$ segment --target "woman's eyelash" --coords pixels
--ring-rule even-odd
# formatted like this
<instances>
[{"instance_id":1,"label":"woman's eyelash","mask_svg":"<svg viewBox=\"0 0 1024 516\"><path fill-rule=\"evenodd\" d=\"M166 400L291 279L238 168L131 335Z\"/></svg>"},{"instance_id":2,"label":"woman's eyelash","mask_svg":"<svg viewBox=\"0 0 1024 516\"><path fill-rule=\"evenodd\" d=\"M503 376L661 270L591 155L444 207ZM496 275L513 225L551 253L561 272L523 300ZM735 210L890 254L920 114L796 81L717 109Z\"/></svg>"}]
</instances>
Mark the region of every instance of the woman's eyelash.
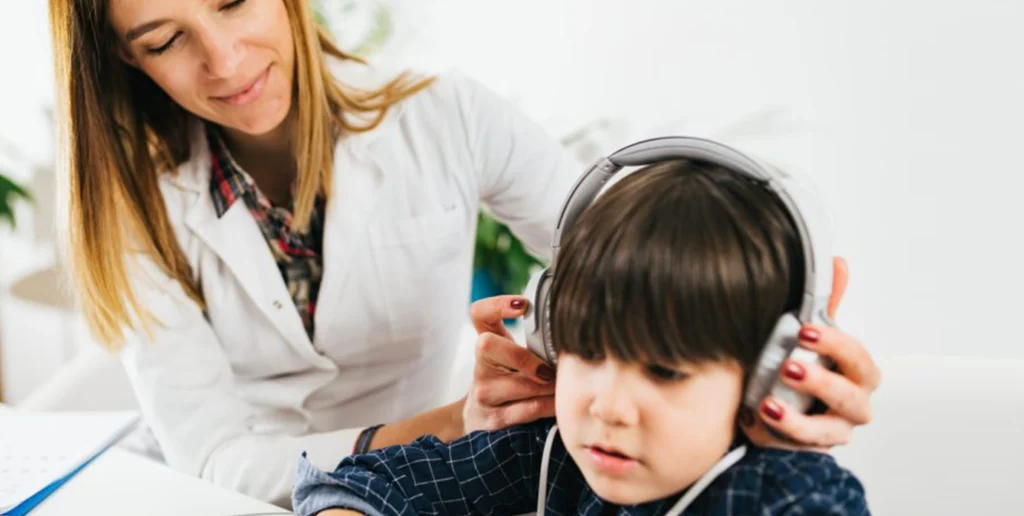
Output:
<instances>
[{"instance_id":1,"label":"woman's eyelash","mask_svg":"<svg viewBox=\"0 0 1024 516\"><path fill-rule=\"evenodd\" d=\"M155 55L159 55L167 51L180 36L182 33L178 32L166 43L159 47L147 50L148 53Z\"/></svg>"},{"instance_id":2,"label":"woman's eyelash","mask_svg":"<svg viewBox=\"0 0 1024 516\"><path fill-rule=\"evenodd\" d=\"M174 35L167 43L159 47L147 50L147 52L153 55L160 55L167 51L181 35L180 31ZM244 4L247 0L236 0L221 7L222 12L234 9Z\"/></svg>"}]
</instances>

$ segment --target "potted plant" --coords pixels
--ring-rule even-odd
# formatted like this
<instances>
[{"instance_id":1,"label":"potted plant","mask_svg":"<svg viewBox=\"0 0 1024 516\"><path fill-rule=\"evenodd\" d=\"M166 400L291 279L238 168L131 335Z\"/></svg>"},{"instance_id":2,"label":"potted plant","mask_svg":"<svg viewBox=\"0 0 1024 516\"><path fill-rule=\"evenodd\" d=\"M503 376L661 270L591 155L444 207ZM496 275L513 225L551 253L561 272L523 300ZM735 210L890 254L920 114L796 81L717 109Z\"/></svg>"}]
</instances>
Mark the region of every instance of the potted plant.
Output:
<instances>
[{"instance_id":1,"label":"potted plant","mask_svg":"<svg viewBox=\"0 0 1024 516\"><path fill-rule=\"evenodd\" d=\"M26 201L30 200L31 196L24 188L5 176L1 171L0 173L0 222L5 222L13 228L16 223L14 208L14 204L19 198Z\"/></svg>"},{"instance_id":2,"label":"potted plant","mask_svg":"<svg viewBox=\"0 0 1024 516\"><path fill-rule=\"evenodd\" d=\"M522 243L507 226L498 221L485 211L481 211L478 216L474 255L472 301L501 294L521 294L525 288L532 273L544 266L543 262L529 252Z\"/></svg>"}]
</instances>

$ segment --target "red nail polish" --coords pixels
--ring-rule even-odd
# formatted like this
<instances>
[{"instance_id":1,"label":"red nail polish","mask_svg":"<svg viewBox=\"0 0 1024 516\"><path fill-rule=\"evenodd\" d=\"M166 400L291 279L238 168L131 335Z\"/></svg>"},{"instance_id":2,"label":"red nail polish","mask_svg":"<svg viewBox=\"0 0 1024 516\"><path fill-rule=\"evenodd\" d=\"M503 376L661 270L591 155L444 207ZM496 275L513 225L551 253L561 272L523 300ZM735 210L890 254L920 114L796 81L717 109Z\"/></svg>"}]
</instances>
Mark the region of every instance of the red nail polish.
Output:
<instances>
[{"instance_id":1,"label":"red nail polish","mask_svg":"<svg viewBox=\"0 0 1024 516\"><path fill-rule=\"evenodd\" d=\"M806 372L803 366L796 362L790 361L784 366L783 373L788 377L794 380L802 380L806 377Z\"/></svg>"},{"instance_id":2,"label":"red nail polish","mask_svg":"<svg viewBox=\"0 0 1024 516\"><path fill-rule=\"evenodd\" d=\"M766 400L762 403L761 408L762 412L769 417L777 421L781 421L783 416L783 412L782 407L775 402L770 400Z\"/></svg>"},{"instance_id":3,"label":"red nail polish","mask_svg":"<svg viewBox=\"0 0 1024 516\"><path fill-rule=\"evenodd\" d=\"M513 299L510 304L511 308L515 310L519 310L523 308L525 306L525 302L521 299Z\"/></svg>"},{"instance_id":4,"label":"red nail polish","mask_svg":"<svg viewBox=\"0 0 1024 516\"><path fill-rule=\"evenodd\" d=\"M808 344L812 344L816 343L820 340L821 336L820 331L812 327L805 326L800 329L799 335L799 339L804 342Z\"/></svg>"}]
</instances>

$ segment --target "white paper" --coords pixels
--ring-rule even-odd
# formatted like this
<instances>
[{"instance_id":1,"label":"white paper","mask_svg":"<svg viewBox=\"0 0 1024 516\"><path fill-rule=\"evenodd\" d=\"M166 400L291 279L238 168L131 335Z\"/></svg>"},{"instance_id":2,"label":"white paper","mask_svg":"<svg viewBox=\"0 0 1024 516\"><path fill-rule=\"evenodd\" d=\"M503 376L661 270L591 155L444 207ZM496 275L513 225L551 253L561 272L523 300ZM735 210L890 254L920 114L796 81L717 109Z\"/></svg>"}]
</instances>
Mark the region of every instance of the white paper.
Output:
<instances>
[{"instance_id":1,"label":"white paper","mask_svg":"<svg viewBox=\"0 0 1024 516\"><path fill-rule=\"evenodd\" d=\"M26 412L15 410L0 411L0 513L7 512L55 481L67 475L117 441L133 428L138 419L138 414L134 412L113 411L95 412Z\"/></svg>"}]
</instances>

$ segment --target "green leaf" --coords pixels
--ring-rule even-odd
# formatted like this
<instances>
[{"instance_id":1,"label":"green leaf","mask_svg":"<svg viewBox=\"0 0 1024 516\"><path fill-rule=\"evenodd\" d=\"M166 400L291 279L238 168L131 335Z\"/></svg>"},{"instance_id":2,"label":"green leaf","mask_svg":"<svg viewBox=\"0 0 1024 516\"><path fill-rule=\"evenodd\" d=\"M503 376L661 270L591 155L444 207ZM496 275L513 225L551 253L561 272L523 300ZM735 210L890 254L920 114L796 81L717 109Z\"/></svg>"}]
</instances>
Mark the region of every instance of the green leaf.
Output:
<instances>
[{"instance_id":1,"label":"green leaf","mask_svg":"<svg viewBox=\"0 0 1024 516\"><path fill-rule=\"evenodd\" d=\"M528 252L523 244L508 227L502 224L485 212L479 212L478 219L474 260L474 269L486 271L505 294L519 294L524 290L534 267L543 266L543 262Z\"/></svg>"},{"instance_id":2,"label":"green leaf","mask_svg":"<svg viewBox=\"0 0 1024 516\"><path fill-rule=\"evenodd\" d=\"M1 174L0 175L0 219L5 220L9 223L12 228L16 226L13 204L19 197L27 201L31 201L32 197L26 190Z\"/></svg>"}]
</instances>

